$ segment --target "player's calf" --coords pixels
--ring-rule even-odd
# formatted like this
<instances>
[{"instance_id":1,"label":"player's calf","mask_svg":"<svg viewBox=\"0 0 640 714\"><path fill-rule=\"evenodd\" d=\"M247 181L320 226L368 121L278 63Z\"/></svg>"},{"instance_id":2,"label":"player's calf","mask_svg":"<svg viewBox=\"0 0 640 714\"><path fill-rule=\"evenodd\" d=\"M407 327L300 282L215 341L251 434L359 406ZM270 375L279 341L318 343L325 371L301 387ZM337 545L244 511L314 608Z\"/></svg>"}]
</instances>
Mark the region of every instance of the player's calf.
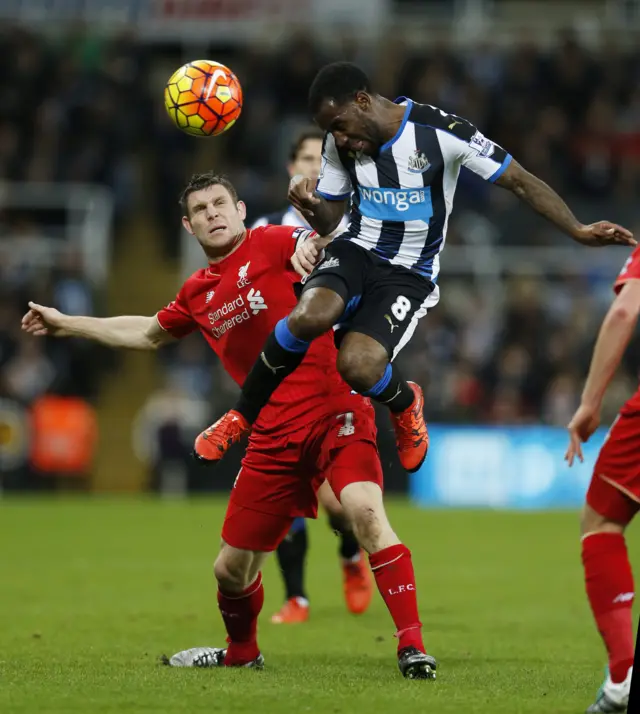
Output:
<instances>
[{"instance_id":1,"label":"player's calf","mask_svg":"<svg viewBox=\"0 0 640 714\"><path fill-rule=\"evenodd\" d=\"M401 464L408 472L414 472L420 467L426 457L429 442L428 433L423 411L424 403L422 390L417 384L405 381L395 364L389 362L389 354L380 342L367 335L356 332L351 332L346 335L341 344L338 358L338 369L342 377L356 391L388 407L390 411L396 437L396 443Z\"/></svg>"},{"instance_id":2,"label":"player's calf","mask_svg":"<svg viewBox=\"0 0 640 714\"><path fill-rule=\"evenodd\" d=\"M369 559L378 589L394 621L398 643L398 665L404 677L418 679L435 679L436 660L426 653L422 637L422 624L419 619L415 578L410 551L400 541L390 525L383 505L382 490L378 484L371 482L356 482L345 485L340 494L340 500L359 540L370 555Z\"/></svg>"},{"instance_id":3,"label":"player's calf","mask_svg":"<svg viewBox=\"0 0 640 714\"><path fill-rule=\"evenodd\" d=\"M261 656L257 641L257 622L264 603L264 593L260 568L266 557L267 553L249 551L233 547L224 542L214 565L214 571L218 584L218 605L228 636L229 645L224 656L224 666L244 666L256 661Z\"/></svg>"},{"instance_id":4,"label":"player's calf","mask_svg":"<svg viewBox=\"0 0 640 714\"><path fill-rule=\"evenodd\" d=\"M337 361L337 369L344 380L357 392L363 394L375 387L381 380L389 363L389 359L386 349L370 337L357 333L349 333L342 342Z\"/></svg>"}]
</instances>

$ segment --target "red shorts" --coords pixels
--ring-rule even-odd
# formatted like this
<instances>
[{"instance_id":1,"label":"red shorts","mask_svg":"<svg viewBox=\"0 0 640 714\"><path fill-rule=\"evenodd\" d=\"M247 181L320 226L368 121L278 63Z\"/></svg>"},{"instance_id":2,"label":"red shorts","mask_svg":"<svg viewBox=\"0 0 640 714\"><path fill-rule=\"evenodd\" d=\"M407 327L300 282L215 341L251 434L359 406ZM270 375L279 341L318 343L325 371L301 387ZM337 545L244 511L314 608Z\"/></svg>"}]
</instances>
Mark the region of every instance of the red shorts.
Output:
<instances>
[{"instance_id":1,"label":"red shorts","mask_svg":"<svg viewBox=\"0 0 640 714\"><path fill-rule=\"evenodd\" d=\"M616 522L625 524L629 522L640 508L640 413L620 413L612 426L598 457L586 498L588 505L601 515Z\"/></svg>"},{"instance_id":2,"label":"red shorts","mask_svg":"<svg viewBox=\"0 0 640 714\"><path fill-rule=\"evenodd\" d=\"M245 458L231 493L222 533L223 540L235 548L267 552L275 550L288 531L293 519L297 517L316 518L318 509L317 490L325 479L329 482L337 498L347 484L364 481L373 482L382 487L383 477L376 442L376 429L373 409L368 401L355 394L336 401L336 406L315 423L306 425L298 430L283 434L275 430L255 429L251 436Z\"/></svg>"}]
</instances>

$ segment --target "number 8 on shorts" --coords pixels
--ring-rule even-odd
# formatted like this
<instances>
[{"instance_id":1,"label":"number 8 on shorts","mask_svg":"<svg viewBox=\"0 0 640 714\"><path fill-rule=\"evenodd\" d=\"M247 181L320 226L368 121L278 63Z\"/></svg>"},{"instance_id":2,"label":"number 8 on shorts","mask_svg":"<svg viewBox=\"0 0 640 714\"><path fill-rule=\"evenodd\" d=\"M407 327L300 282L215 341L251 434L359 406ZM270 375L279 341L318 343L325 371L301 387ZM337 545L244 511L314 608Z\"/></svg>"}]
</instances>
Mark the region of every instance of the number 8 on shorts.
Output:
<instances>
[{"instance_id":1,"label":"number 8 on shorts","mask_svg":"<svg viewBox=\"0 0 640 714\"><path fill-rule=\"evenodd\" d=\"M391 311L396 320L403 321L406 317L411 308L411 303L409 299L402 295L399 295L391 307Z\"/></svg>"}]
</instances>

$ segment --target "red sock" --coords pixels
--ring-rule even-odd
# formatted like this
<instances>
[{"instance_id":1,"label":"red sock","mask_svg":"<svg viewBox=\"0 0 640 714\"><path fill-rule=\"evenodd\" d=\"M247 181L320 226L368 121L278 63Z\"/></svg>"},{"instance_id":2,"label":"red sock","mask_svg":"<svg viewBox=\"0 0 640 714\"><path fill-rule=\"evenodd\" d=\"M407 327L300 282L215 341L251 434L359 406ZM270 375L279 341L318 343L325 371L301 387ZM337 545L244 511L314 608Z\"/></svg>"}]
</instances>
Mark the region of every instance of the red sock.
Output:
<instances>
[{"instance_id":1,"label":"red sock","mask_svg":"<svg viewBox=\"0 0 640 714\"><path fill-rule=\"evenodd\" d=\"M422 624L419 619L415 579L410 550L402 544L397 544L369 556L370 564L380 593L383 598L397 629L395 636L399 639L398 650L413 646L425 653L421 630Z\"/></svg>"},{"instance_id":2,"label":"red sock","mask_svg":"<svg viewBox=\"0 0 640 714\"><path fill-rule=\"evenodd\" d=\"M257 642L257 620L263 606L264 596L261 574L260 572L257 578L243 593L226 595L218 588L218 604L228 635L227 639L228 647L224 662L225 666L239 666L253 661L259 655L259 648Z\"/></svg>"},{"instance_id":3,"label":"red sock","mask_svg":"<svg viewBox=\"0 0 640 714\"><path fill-rule=\"evenodd\" d=\"M634 660L634 643L632 609L634 597L634 582L625 542L624 535L617 533L595 533L584 538L582 542L582 557L585 573L586 590L598 629L605 643L609 658L609 668L612 681L618 683L623 682Z\"/></svg>"}]
</instances>

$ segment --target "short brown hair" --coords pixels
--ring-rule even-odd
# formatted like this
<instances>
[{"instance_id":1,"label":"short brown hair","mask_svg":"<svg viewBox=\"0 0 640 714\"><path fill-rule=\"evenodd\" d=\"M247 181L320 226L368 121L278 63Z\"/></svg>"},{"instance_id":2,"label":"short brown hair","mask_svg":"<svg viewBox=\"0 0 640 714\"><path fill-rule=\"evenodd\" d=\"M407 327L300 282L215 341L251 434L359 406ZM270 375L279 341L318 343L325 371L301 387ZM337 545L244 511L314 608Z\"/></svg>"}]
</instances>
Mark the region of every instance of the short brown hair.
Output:
<instances>
[{"instance_id":1,"label":"short brown hair","mask_svg":"<svg viewBox=\"0 0 640 714\"><path fill-rule=\"evenodd\" d=\"M318 140L323 141L325 135L323 131L317 128L311 127L299 133L294 141L291 145L289 155L289 160L293 163L297 158L299 153L307 140Z\"/></svg>"},{"instance_id":2,"label":"short brown hair","mask_svg":"<svg viewBox=\"0 0 640 714\"><path fill-rule=\"evenodd\" d=\"M188 198L191 193L201 190L210 186L219 185L223 187L228 191L235 203L239 200L237 192L234 186L226 175L217 174L212 170L204 173L193 174L186 185L181 194L179 200L180 205L185 215L188 215Z\"/></svg>"}]
</instances>

